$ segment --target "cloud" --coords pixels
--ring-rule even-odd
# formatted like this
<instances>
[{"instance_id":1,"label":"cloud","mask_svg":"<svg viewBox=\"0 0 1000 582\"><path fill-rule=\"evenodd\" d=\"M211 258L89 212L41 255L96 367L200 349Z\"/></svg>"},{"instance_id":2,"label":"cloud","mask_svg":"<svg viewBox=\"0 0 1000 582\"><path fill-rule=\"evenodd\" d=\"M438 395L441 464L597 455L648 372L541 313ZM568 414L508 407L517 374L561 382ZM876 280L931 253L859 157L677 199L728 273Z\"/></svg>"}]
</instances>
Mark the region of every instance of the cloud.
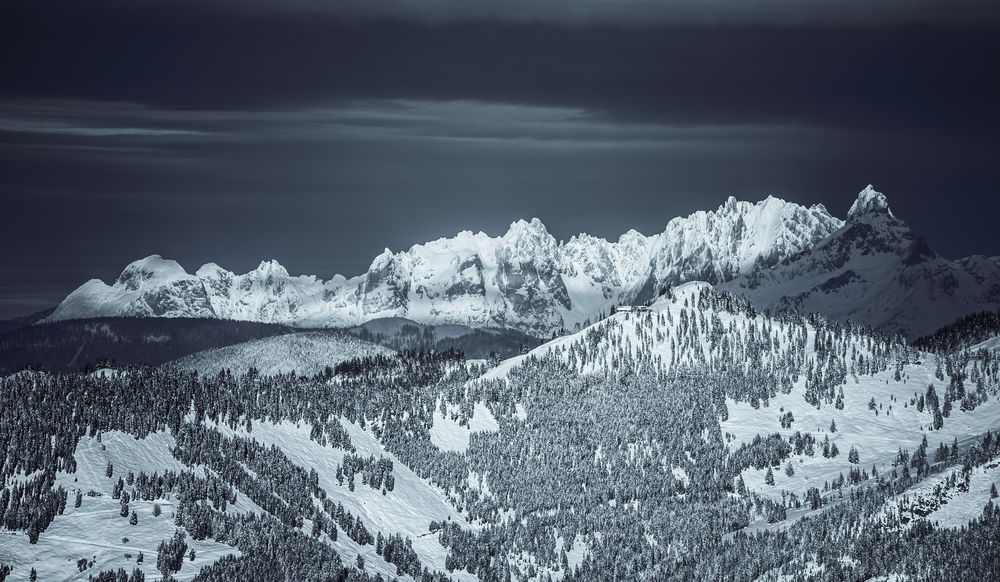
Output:
<instances>
[{"instance_id":1,"label":"cloud","mask_svg":"<svg viewBox=\"0 0 1000 582\"><path fill-rule=\"evenodd\" d=\"M20 120L16 121L0 119L0 131L32 133L89 137L135 136L144 137L184 136L203 135L199 132L180 130L160 129L132 127L75 126L64 122L44 120Z\"/></svg>"},{"instance_id":2,"label":"cloud","mask_svg":"<svg viewBox=\"0 0 1000 582\"><path fill-rule=\"evenodd\" d=\"M88 138L170 138L208 136L210 128L196 129L179 126L179 123L190 123L194 120L133 104L123 103L41 99L37 100L0 100L0 132L19 133Z\"/></svg>"},{"instance_id":3,"label":"cloud","mask_svg":"<svg viewBox=\"0 0 1000 582\"><path fill-rule=\"evenodd\" d=\"M524 23L553 23L562 25L603 24L646 26L660 24L753 24L780 25L820 24L829 25L861 25L963 22L981 23L998 20L997 3L985 0L786 0L435 0L208 0L209 4L225 10L243 11L250 10L308 14L325 13L348 19L369 18L396 18L432 23L483 20Z\"/></svg>"},{"instance_id":4,"label":"cloud","mask_svg":"<svg viewBox=\"0 0 1000 582\"><path fill-rule=\"evenodd\" d=\"M140 145L147 151L195 150L234 144L276 144L304 147L317 142L341 143L386 142L421 147L431 143L528 149L700 147L750 143L771 139L799 139L808 134L833 136L835 130L790 125L714 124L669 124L622 117L583 108L463 100L368 99L335 102L326 107L256 110L170 109L119 102L66 101L62 100L0 101L0 134L38 134L42 141L35 144L100 152ZM24 135L15 141L25 143Z\"/></svg>"},{"instance_id":5,"label":"cloud","mask_svg":"<svg viewBox=\"0 0 1000 582\"><path fill-rule=\"evenodd\" d=\"M38 98L137 103L132 115L93 122L96 130L187 131L180 121L163 118L163 127L150 127L141 106L180 111L284 110L329 107L331 103L383 100L430 102L491 102L576 110L663 125L776 125L898 129L918 126L994 128L1000 125L1000 89L992 75L1000 44L1000 33L977 27L885 26L821 27L663 25L650 18L643 27L627 28L594 22L573 26L503 22L449 22L441 24L364 19L347 21L327 12L312 14L304 7L279 15L224 6L215 1L214 10L184 2L70 3L60 11L0 2L0 34L19 50L0 53L0 97L30 101ZM54 117L65 127L24 127L35 131L93 127ZM198 131L216 131L207 120L200 120ZM162 134L159 138L174 139L183 135ZM33 119L50 120L45 111Z\"/></svg>"}]
</instances>

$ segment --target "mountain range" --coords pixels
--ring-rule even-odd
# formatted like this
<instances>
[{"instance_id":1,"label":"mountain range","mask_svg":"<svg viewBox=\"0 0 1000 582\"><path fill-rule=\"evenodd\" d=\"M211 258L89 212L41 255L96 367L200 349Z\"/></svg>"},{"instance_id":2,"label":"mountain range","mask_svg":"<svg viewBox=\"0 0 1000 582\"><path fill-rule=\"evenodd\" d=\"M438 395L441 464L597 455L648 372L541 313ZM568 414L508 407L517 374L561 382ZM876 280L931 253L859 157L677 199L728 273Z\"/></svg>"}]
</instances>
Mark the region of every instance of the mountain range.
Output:
<instances>
[{"instance_id":1,"label":"mountain range","mask_svg":"<svg viewBox=\"0 0 1000 582\"><path fill-rule=\"evenodd\" d=\"M539 219L515 221L501 237L466 231L394 253L388 249L374 259L365 274L322 280L314 276L292 276L276 260L262 262L258 268L241 276L210 262L190 274L178 262L153 255L129 264L113 284L91 279L67 296L44 321L114 316L153 317L202 317L276 323L308 328L355 326L378 318L400 317L427 324L513 329L539 337L579 329L620 304L646 303L673 285L702 280L751 299L759 308L820 312L838 320L853 319L917 338L963 315L1000 306L1000 258L975 256L951 262L937 254L889 209L885 196L868 186L858 196L844 221L834 216L822 205L805 206L770 197L753 204L731 197L714 211L703 211L670 220L662 232L648 237L631 229L614 242L584 233L558 242Z\"/></svg>"}]
</instances>

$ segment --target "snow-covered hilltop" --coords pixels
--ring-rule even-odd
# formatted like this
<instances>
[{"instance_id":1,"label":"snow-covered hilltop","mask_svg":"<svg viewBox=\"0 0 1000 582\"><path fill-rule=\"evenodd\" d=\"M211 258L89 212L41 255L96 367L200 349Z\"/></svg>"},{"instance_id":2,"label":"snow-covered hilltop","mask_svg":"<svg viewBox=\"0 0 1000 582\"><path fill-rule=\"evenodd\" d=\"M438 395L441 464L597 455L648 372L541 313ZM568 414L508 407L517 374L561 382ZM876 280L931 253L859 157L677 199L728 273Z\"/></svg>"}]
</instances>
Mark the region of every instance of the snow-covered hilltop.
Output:
<instances>
[{"instance_id":1,"label":"snow-covered hilltop","mask_svg":"<svg viewBox=\"0 0 1000 582\"><path fill-rule=\"evenodd\" d=\"M466 231L394 253L387 249L374 259L366 273L349 279L339 275L326 282L312 276L291 276L277 261L264 262L255 270L240 276L211 263L190 274L177 263L154 255L130 264L112 285L93 279L74 291L56 309L48 321L102 316L207 317L321 327L352 325L383 317L405 317L421 323L511 328L541 336L557 331L579 329L617 304L647 302L666 287L697 280L723 285L768 307L793 307L859 319L909 334L924 333L965 313L1000 304L1000 270L997 259L974 257L953 262L940 258L889 211L885 197L868 186L853 205L846 222L831 215L821 204L807 207L770 197L754 204L730 198L717 209L671 219L663 232L649 237L630 230L614 241L583 234L558 242L538 219L514 222L500 237Z\"/></svg>"},{"instance_id":2,"label":"snow-covered hilltop","mask_svg":"<svg viewBox=\"0 0 1000 582\"><path fill-rule=\"evenodd\" d=\"M254 367L261 375L273 375L293 373L310 375L321 373L344 361L359 357L392 354L392 350L338 331L312 330L247 341L197 352L174 361L169 364L180 369L197 371L201 375L215 376L225 369L242 372Z\"/></svg>"}]
</instances>

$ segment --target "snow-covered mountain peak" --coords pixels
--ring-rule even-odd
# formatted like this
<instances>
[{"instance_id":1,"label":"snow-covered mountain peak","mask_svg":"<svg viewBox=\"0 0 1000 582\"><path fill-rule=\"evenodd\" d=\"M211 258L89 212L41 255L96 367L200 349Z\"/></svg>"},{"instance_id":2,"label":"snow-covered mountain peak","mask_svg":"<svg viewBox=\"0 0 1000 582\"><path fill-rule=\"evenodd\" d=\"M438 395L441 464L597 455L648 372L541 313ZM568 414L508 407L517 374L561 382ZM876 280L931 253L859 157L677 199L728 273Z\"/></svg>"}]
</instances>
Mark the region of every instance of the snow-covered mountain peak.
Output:
<instances>
[{"instance_id":1,"label":"snow-covered mountain peak","mask_svg":"<svg viewBox=\"0 0 1000 582\"><path fill-rule=\"evenodd\" d=\"M202 279L207 279L218 280L234 276L234 274L216 263L212 262L203 264L195 273L195 276Z\"/></svg>"},{"instance_id":2,"label":"snow-covered mountain peak","mask_svg":"<svg viewBox=\"0 0 1000 582\"><path fill-rule=\"evenodd\" d=\"M856 219L868 215L887 215L891 218L895 218L890 209L885 195L875 190L873 185L869 184L866 188L862 190L848 212L848 219Z\"/></svg>"},{"instance_id":3,"label":"snow-covered mountain peak","mask_svg":"<svg viewBox=\"0 0 1000 582\"><path fill-rule=\"evenodd\" d=\"M728 212L732 212L736 210L740 202L735 196L730 195L724 204L720 205L719 212L727 211Z\"/></svg>"},{"instance_id":4,"label":"snow-covered mountain peak","mask_svg":"<svg viewBox=\"0 0 1000 582\"><path fill-rule=\"evenodd\" d=\"M271 259L273 260L266 260L261 262L254 272L266 277L269 276L290 277L288 272L277 260Z\"/></svg>"},{"instance_id":5,"label":"snow-covered mountain peak","mask_svg":"<svg viewBox=\"0 0 1000 582\"><path fill-rule=\"evenodd\" d=\"M553 243L555 240L540 219L533 218L529 221L520 219L512 223L507 231L502 238L506 243L517 244L521 241L530 241L545 244L551 239Z\"/></svg>"},{"instance_id":6,"label":"snow-covered mountain peak","mask_svg":"<svg viewBox=\"0 0 1000 582\"><path fill-rule=\"evenodd\" d=\"M814 212L829 215L831 214L829 212L823 203L816 203L809 207L810 210Z\"/></svg>"},{"instance_id":7,"label":"snow-covered mountain peak","mask_svg":"<svg viewBox=\"0 0 1000 582\"><path fill-rule=\"evenodd\" d=\"M861 321L898 332L911 338L926 334L963 315L1000 305L1000 263L988 260L969 260L949 261L934 252L923 237L912 231L906 223L892 214L885 196L870 185L860 192L843 227L801 253L772 267L757 269L725 285L723 289L744 295L759 307L775 310L790 308L805 312L820 312L835 319Z\"/></svg>"},{"instance_id":8,"label":"snow-covered mountain peak","mask_svg":"<svg viewBox=\"0 0 1000 582\"><path fill-rule=\"evenodd\" d=\"M531 221L519 220L513 223L507 232L501 238L501 242L498 252L498 258L513 263L528 263L533 262L550 263L556 260L556 255L558 251L558 244L556 240L548 231L543 223L538 218L532 218Z\"/></svg>"},{"instance_id":9,"label":"snow-covered mountain peak","mask_svg":"<svg viewBox=\"0 0 1000 582\"><path fill-rule=\"evenodd\" d=\"M630 245L638 243L647 243L651 238L634 229L630 229L621 235L618 240L619 244Z\"/></svg>"},{"instance_id":10,"label":"snow-covered mountain peak","mask_svg":"<svg viewBox=\"0 0 1000 582\"><path fill-rule=\"evenodd\" d=\"M658 238L657 248L654 252L654 274L659 287L694 280L703 280L715 283L726 281L749 271L759 264L769 266L811 247L843 226L843 221L832 216L821 206L806 207L770 196L756 203L735 200L732 196L715 211L698 211L688 216L672 219Z\"/></svg>"},{"instance_id":11,"label":"snow-covered mountain peak","mask_svg":"<svg viewBox=\"0 0 1000 582\"><path fill-rule=\"evenodd\" d=\"M150 285L163 284L186 278L190 276L179 263L173 260L163 259L158 253L135 261L127 265L117 280L117 284L121 284L130 290L134 291L144 286Z\"/></svg>"},{"instance_id":12,"label":"snow-covered mountain peak","mask_svg":"<svg viewBox=\"0 0 1000 582\"><path fill-rule=\"evenodd\" d=\"M910 335L1000 301L1000 260L980 257L948 263L889 211L885 196L869 186L859 194L847 222L831 215L823 205L802 206L771 195L755 203L728 197L716 209L670 220L663 231L648 237L632 229L612 240L583 233L558 242L539 219L517 220L500 236L466 230L394 253L387 248L373 260L367 271L351 278L338 276L325 282L313 276L292 276L276 261L265 261L248 273L238 275L210 262L189 275L177 262L153 255L130 264L112 286L94 279L68 295L47 321L108 316L169 317L211 317L318 327L348 326L383 317L405 317L421 323L513 328L540 336L584 327L617 305L646 303L664 290L690 281L703 281L744 294L762 306L789 307L890 326Z\"/></svg>"},{"instance_id":13,"label":"snow-covered mountain peak","mask_svg":"<svg viewBox=\"0 0 1000 582\"><path fill-rule=\"evenodd\" d=\"M387 246L382 252L374 258L369 268L369 272L379 270L385 268L385 266L393 262L395 257L391 250Z\"/></svg>"}]
</instances>

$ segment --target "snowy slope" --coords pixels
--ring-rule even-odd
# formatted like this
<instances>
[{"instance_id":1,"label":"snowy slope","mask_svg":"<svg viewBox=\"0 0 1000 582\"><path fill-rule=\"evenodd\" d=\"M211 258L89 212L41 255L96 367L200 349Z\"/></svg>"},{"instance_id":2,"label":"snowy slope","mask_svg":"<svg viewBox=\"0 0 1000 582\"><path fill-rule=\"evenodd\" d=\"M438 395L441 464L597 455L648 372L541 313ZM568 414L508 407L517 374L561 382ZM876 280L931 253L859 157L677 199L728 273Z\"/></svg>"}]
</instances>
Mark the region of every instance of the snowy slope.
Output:
<instances>
[{"instance_id":1,"label":"snowy slope","mask_svg":"<svg viewBox=\"0 0 1000 582\"><path fill-rule=\"evenodd\" d=\"M851 378L844 387L844 409L826 405L818 409L803 400L803 385L796 385L789 394L780 394L765 407L756 409L748 404L729 402L729 419L722 423L724 433L732 435L731 448L750 442L755 437L777 433L786 438L798 431L811 433L821 444L826 437L839 448L839 456L826 458L821 455L793 455L791 459L795 474L788 477L783 466L773 470L774 486L765 485L765 469L748 469L743 474L747 487L776 498L784 491L801 493L810 487L824 488L824 484L849 473L853 467L869 471L874 466L880 474L891 472L899 448L915 451L925 436L932 451L942 443L949 445L957 438L961 446L988 431L1000 428L1000 402L994 397L970 412L955 407L941 429L933 430L930 410L919 411L909 401L933 383L943 395L944 387L934 376L936 357L925 354L920 364L904 365L901 380L895 381L893 369L870 376L859 376L857 383ZM783 413L792 413L795 420L789 428L782 428L778 416ZM860 462L856 465L849 462L848 455L852 446L858 451ZM877 410L870 410L868 406L874 398ZM837 431L831 432L831 423L835 423Z\"/></svg>"},{"instance_id":2,"label":"snowy slope","mask_svg":"<svg viewBox=\"0 0 1000 582\"><path fill-rule=\"evenodd\" d=\"M305 327L356 325L377 318L404 317L423 323L512 328L542 336L561 329L576 329L617 304L648 300L662 286L694 279L725 282L759 264L771 264L807 249L843 224L819 205L807 208L771 197L755 204L730 199L716 210L670 220L663 233L648 237L631 230L614 242L584 234L559 243L538 219L515 221L504 235L497 237L466 231L394 253L387 249L374 259L366 273L349 279L338 275L327 281L310 276L292 276L276 261L266 261L249 273L238 275L209 262L190 275L177 262L153 255L129 264L112 285L92 279L73 292L55 309L48 321L114 315L149 317L210 317L290 324Z\"/></svg>"},{"instance_id":3,"label":"snowy slope","mask_svg":"<svg viewBox=\"0 0 1000 582\"><path fill-rule=\"evenodd\" d=\"M280 448L292 462L306 469L317 469L320 485L332 501L343 504L346 510L361 518L367 527L385 534L396 533L412 538L414 550L424 565L444 572L447 552L436 536L429 535L428 526L431 522L450 520L464 524L464 517L454 507L443 491L418 476L384 448L372 433L345 419L340 419L359 455L392 459L395 486L391 494L385 495L374 489L360 485L352 491L337 482L336 467L343 463L345 451L322 445L309 438L310 426L286 422L276 423L255 420L249 433L244 427L234 430L223 425L214 426L224 434L251 438L263 444ZM384 562L372 546L360 546L344 534L334 544L342 558L348 559L359 554L365 559L367 569L385 576L396 576L395 566ZM453 576L456 581L473 581L476 577L456 571Z\"/></svg>"},{"instance_id":4,"label":"snowy slope","mask_svg":"<svg viewBox=\"0 0 1000 582\"><path fill-rule=\"evenodd\" d=\"M793 308L803 312L819 312L839 320L853 319L898 332L911 339L931 332L969 313L1000 308L1000 267L996 258L972 257L958 261L950 261L936 254L923 239L892 213L884 196L868 185L851 207L845 225L809 250L770 268L759 268L723 286L726 290L746 296L760 307L774 309Z\"/></svg>"},{"instance_id":5,"label":"snowy slope","mask_svg":"<svg viewBox=\"0 0 1000 582\"><path fill-rule=\"evenodd\" d=\"M393 353L390 349L339 332L327 331L308 331L249 341L195 353L167 364L184 369L195 370L204 375L216 375L225 368L235 372L243 372L254 366L262 375L285 374L291 372L306 375L321 373L328 367L332 368L342 361L358 357Z\"/></svg>"},{"instance_id":6,"label":"snowy slope","mask_svg":"<svg viewBox=\"0 0 1000 582\"><path fill-rule=\"evenodd\" d=\"M985 350L995 352L1000 351L1000 337L995 337L968 348L972 351Z\"/></svg>"},{"instance_id":7,"label":"snowy slope","mask_svg":"<svg viewBox=\"0 0 1000 582\"><path fill-rule=\"evenodd\" d=\"M963 477L961 465L957 465L946 471L925 480L888 503L884 515L893 517L901 522L903 527L910 527L914 520L923 518L944 528L956 529L967 525L969 521L982 515L985 506L990 502L997 503L997 499L991 497L991 488L1000 484L1000 461L994 461L972 469L967 480Z\"/></svg>"},{"instance_id":8,"label":"snowy slope","mask_svg":"<svg viewBox=\"0 0 1000 582\"><path fill-rule=\"evenodd\" d=\"M40 537L37 544L30 544L24 532L0 529L0 563L12 564L16 568L8 580L27 581L31 568L36 568L39 580L56 582L84 580L100 571L123 568L129 573L138 566L150 581L160 579L161 575L156 567L157 547L161 541L169 539L175 532L173 513L177 500L171 497L151 501L133 500L128 506L138 514L138 524L134 526L119 514L119 500L112 498L112 489L119 478L130 472L162 473L166 470L180 471L186 468L169 453L174 441L168 432L155 433L141 439L116 431L109 431L100 440L91 437L81 440L76 449L77 472L70 474L60 473L56 481L70 492L65 514L58 516ZM185 559L184 566L174 577L179 580L191 580L201 568L228 554L240 554L234 547L207 539L199 542L188 536L186 541L196 554L194 562ZM238 501L227 510L241 512L261 510L248 497L239 494ZM83 558L93 561L93 565L83 572L78 571L77 561ZM74 507L73 498L77 490L84 492L81 507ZM113 477L107 477L105 472L108 462L114 466ZM158 517L153 514L153 504L161 505L162 513ZM136 565L139 552L144 554L144 564Z\"/></svg>"},{"instance_id":9,"label":"snowy slope","mask_svg":"<svg viewBox=\"0 0 1000 582\"><path fill-rule=\"evenodd\" d=\"M171 497L150 501L133 500L128 506L140 516L135 527L119 515L119 500L112 498L112 490L119 477L128 473L194 470L197 475L204 475L204 468L185 466L170 453L175 442L169 431L155 433L141 439L112 430L100 438L85 438L78 444L75 456L79 467L74 474L60 474L57 481L71 493L65 514L59 515L34 545L29 543L25 533L0 529L0 562L16 567L9 580L26 580L31 567L35 567L41 580L84 580L93 573L121 568L131 573L140 550L146 557L140 568L151 581L161 578L156 568L157 544L175 534L173 515L177 500ZM384 449L373 434L342 418L342 422L358 455L390 458L394 465L395 487L389 495L361 485L351 490L337 482L334 469L343 462L345 451L321 445L309 438L310 427L288 422L276 423L255 420L249 433L244 426L234 430L224 425L212 425L224 434L252 438L263 444L280 448L294 464L318 470L320 485L334 502L342 503L349 512L360 517L369 529L387 534L396 533L409 537L422 564L444 572L447 551L428 530L431 521L465 522L463 515L455 509L445 494L415 474ZM397 576L396 566L385 562L372 545L361 546L346 535L330 542L345 562L362 555L368 572L392 578ZM234 547L211 540L197 541L188 536L186 543L196 551L196 561L185 560L183 569L173 577L179 580L191 580L200 569L227 554L240 554ZM237 502L226 507L228 512L264 512L247 496L238 492ZM450 574L455 581L475 582L475 577L460 571ZM93 565L81 574L75 563L81 558L93 559ZM80 508L73 507L73 497L78 489L85 494ZM104 470L109 462L115 467L113 477L107 477ZM154 502L162 508L161 516L153 516Z\"/></svg>"},{"instance_id":10,"label":"snowy slope","mask_svg":"<svg viewBox=\"0 0 1000 582\"><path fill-rule=\"evenodd\" d=\"M496 419L488 408L481 403L476 403L473 410L473 414L467 425L461 425L456 419L459 411L452 405L447 405L442 414L441 408L441 400L440 397L435 407L433 423L430 429L430 441L441 450L463 453L468 449L470 443L471 435L476 432L493 432L500 429Z\"/></svg>"}]
</instances>

